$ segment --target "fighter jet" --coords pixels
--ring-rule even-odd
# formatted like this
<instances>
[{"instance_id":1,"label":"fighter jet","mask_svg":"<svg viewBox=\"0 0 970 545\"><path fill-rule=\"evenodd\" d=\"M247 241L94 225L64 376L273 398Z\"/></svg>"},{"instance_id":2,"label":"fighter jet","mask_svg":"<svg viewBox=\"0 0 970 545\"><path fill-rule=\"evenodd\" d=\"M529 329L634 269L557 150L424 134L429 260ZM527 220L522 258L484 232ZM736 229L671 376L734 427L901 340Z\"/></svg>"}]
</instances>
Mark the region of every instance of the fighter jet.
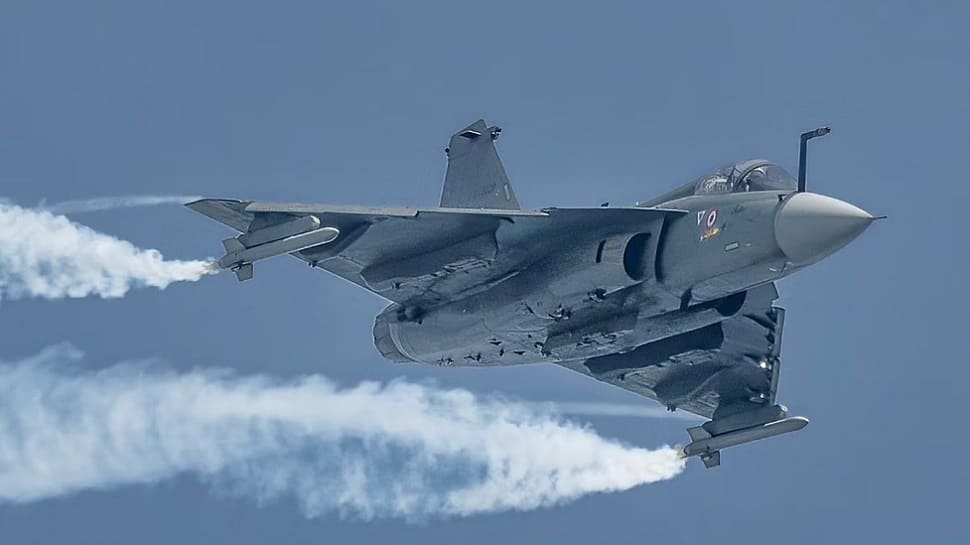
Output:
<instances>
[{"instance_id":1,"label":"fighter jet","mask_svg":"<svg viewBox=\"0 0 970 545\"><path fill-rule=\"evenodd\" d=\"M691 441L682 451L685 456L699 456L707 468L720 464L720 449L802 429L809 420L789 413L777 400L785 310L772 304L778 297L775 282L832 254L860 235L877 218L848 202L805 191L806 143L829 132L825 127L801 135L797 180L778 165L764 160L747 160L723 167L661 196L630 206L522 210L494 145L502 130L480 119L454 134L445 150L448 161L440 207L427 209L290 204L218 199L197 200L187 206L242 233L223 242L227 254L218 263L242 280L253 278L253 262L285 253L369 290L391 302L376 318L373 330L376 348L392 361L475 367L552 363L657 401L671 410L684 410L709 420L688 430Z\"/></svg>"}]
</instances>

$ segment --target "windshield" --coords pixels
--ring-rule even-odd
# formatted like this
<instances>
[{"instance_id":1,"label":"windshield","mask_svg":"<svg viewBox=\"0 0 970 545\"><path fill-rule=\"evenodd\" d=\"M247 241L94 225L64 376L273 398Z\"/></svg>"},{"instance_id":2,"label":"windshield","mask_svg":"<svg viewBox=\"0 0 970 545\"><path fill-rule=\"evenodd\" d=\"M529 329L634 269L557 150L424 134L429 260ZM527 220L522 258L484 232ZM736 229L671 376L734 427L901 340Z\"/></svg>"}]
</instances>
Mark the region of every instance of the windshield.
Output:
<instances>
[{"instance_id":1,"label":"windshield","mask_svg":"<svg viewBox=\"0 0 970 545\"><path fill-rule=\"evenodd\" d=\"M774 164L764 164L750 169L741 177L737 190L742 191L756 191L786 189L794 189L796 184L795 179L783 169Z\"/></svg>"},{"instance_id":2,"label":"windshield","mask_svg":"<svg viewBox=\"0 0 970 545\"><path fill-rule=\"evenodd\" d=\"M737 192L776 190L795 190L796 180L782 168L774 164L764 161L747 161L727 166L695 181L695 194L715 194Z\"/></svg>"}]
</instances>

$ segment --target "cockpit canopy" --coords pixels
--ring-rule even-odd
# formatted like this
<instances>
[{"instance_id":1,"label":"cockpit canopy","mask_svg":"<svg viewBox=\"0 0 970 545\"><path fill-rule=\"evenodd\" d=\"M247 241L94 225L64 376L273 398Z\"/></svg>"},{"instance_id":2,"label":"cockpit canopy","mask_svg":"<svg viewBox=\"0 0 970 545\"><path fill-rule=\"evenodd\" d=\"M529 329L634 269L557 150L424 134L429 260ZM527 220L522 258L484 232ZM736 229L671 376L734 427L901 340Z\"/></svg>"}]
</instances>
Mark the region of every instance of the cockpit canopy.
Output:
<instances>
[{"instance_id":1,"label":"cockpit canopy","mask_svg":"<svg viewBox=\"0 0 970 545\"><path fill-rule=\"evenodd\" d=\"M798 182L784 169L773 163L763 160L749 160L728 165L665 194L645 202L640 202L637 206L659 206L672 201L695 195L712 195L743 192L760 191L795 191Z\"/></svg>"},{"instance_id":2,"label":"cockpit canopy","mask_svg":"<svg viewBox=\"0 0 970 545\"><path fill-rule=\"evenodd\" d=\"M752 160L729 165L694 181L694 195L701 195L770 190L795 190L797 181L786 171L773 163L761 160Z\"/></svg>"}]
</instances>

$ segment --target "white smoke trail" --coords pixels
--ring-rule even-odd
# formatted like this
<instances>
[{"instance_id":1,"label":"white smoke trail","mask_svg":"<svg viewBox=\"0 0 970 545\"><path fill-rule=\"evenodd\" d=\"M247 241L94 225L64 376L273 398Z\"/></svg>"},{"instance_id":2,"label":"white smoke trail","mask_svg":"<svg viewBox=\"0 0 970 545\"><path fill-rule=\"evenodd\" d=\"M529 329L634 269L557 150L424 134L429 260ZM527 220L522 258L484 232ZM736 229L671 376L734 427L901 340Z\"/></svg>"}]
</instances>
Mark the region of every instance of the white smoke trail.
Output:
<instances>
[{"instance_id":1,"label":"white smoke trail","mask_svg":"<svg viewBox=\"0 0 970 545\"><path fill-rule=\"evenodd\" d=\"M50 205L42 204L39 208L55 214L83 213L125 208L156 206L170 204L183 204L202 198L198 196L172 195L137 195L133 196L105 197L77 200L64 201Z\"/></svg>"},{"instance_id":2,"label":"white smoke trail","mask_svg":"<svg viewBox=\"0 0 970 545\"><path fill-rule=\"evenodd\" d=\"M595 402L549 402L548 406L556 412L569 415L626 417L643 418L660 418L690 421L704 421L701 417L683 411L671 412L662 407L645 405Z\"/></svg>"},{"instance_id":3,"label":"white smoke trail","mask_svg":"<svg viewBox=\"0 0 970 545\"><path fill-rule=\"evenodd\" d=\"M623 490L676 476L685 465L675 448L640 449L600 437L594 431L526 404L477 397L464 390L444 390L405 382L367 383L342 389L321 375L285 382L262 376L239 377L226 370L165 371L152 362L126 363L98 371L80 371L72 367L82 358L78 350L63 344L21 361L0 366L0 503L19 503L129 484L151 484L186 472L224 492L263 502L289 496L295 498L308 517L334 511L357 519L396 517L411 520L553 506L589 494Z\"/></svg>"},{"instance_id":4,"label":"white smoke trail","mask_svg":"<svg viewBox=\"0 0 970 545\"><path fill-rule=\"evenodd\" d=\"M0 201L0 299L30 297L57 298L96 295L107 298L123 296L131 287L142 286L164 288L175 281L196 281L219 270L208 261L166 261L157 250L138 248L128 242L98 232L47 211L28 209Z\"/></svg>"}]
</instances>

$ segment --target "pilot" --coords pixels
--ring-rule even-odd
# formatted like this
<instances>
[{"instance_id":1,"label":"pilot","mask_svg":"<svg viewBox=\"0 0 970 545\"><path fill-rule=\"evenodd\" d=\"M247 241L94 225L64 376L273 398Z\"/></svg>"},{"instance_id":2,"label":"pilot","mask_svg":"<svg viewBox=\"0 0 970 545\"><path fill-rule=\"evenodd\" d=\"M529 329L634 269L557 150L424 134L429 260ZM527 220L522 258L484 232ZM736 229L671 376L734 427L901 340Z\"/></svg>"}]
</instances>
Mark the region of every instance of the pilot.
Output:
<instances>
[{"instance_id":1,"label":"pilot","mask_svg":"<svg viewBox=\"0 0 970 545\"><path fill-rule=\"evenodd\" d=\"M760 187L764 187L764 182L766 178L766 174L763 167L757 167L746 174L740 185L743 191L748 192L752 190L752 187L756 189Z\"/></svg>"}]
</instances>

